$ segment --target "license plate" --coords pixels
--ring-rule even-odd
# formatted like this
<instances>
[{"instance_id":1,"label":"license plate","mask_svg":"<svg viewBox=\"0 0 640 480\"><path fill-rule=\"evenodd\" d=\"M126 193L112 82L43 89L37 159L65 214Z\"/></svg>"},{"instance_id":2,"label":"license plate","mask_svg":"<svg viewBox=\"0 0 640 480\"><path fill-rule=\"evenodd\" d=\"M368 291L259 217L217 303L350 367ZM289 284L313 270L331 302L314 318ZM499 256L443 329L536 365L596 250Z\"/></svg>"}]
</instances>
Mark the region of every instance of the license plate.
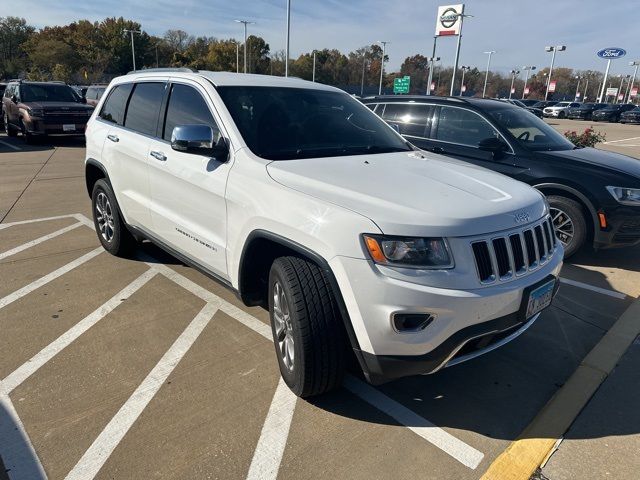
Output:
<instances>
[{"instance_id":1,"label":"license plate","mask_svg":"<svg viewBox=\"0 0 640 480\"><path fill-rule=\"evenodd\" d=\"M552 302L555 283L555 280L552 280L537 288L530 293L527 305L526 314L526 318L527 320L549 306Z\"/></svg>"},{"instance_id":2,"label":"license plate","mask_svg":"<svg viewBox=\"0 0 640 480\"><path fill-rule=\"evenodd\" d=\"M75 131L76 129L76 128L75 124L63 124L63 131Z\"/></svg>"}]
</instances>

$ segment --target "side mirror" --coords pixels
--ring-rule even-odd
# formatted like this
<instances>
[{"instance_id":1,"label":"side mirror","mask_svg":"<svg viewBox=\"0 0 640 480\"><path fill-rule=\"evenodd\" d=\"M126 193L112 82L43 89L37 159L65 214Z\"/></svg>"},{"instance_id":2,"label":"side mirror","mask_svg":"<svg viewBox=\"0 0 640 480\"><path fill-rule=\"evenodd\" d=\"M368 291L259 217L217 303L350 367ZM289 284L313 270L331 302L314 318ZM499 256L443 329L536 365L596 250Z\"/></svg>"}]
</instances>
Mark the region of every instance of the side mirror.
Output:
<instances>
[{"instance_id":1,"label":"side mirror","mask_svg":"<svg viewBox=\"0 0 640 480\"><path fill-rule=\"evenodd\" d=\"M227 143L220 135L218 139L214 139L214 131L209 125L178 125L173 128L171 139L171 146L173 150L210 156L221 160L227 157L229 150Z\"/></svg>"},{"instance_id":2,"label":"side mirror","mask_svg":"<svg viewBox=\"0 0 640 480\"><path fill-rule=\"evenodd\" d=\"M491 152L495 155L494 156L502 153L507 150L507 146L504 142L499 139L495 137L490 137L480 141L478 144L478 149Z\"/></svg>"}]
</instances>

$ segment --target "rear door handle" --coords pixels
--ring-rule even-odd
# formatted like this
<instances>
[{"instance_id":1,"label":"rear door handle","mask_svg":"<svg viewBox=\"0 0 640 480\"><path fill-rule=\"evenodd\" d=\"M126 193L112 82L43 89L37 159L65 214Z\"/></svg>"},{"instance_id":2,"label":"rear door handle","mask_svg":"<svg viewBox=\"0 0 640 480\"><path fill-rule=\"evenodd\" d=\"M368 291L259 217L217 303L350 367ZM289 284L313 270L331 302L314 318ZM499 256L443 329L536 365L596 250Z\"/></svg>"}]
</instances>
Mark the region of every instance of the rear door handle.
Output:
<instances>
[{"instance_id":1,"label":"rear door handle","mask_svg":"<svg viewBox=\"0 0 640 480\"><path fill-rule=\"evenodd\" d=\"M151 156L160 161L166 161L166 157L167 158L162 152L156 151L151 151L150 154Z\"/></svg>"},{"instance_id":2,"label":"rear door handle","mask_svg":"<svg viewBox=\"0 0 640 480\"><path fill-rule=\"evenodd\" d=\"M119 142L119 139L117 135L110 134L106 136L108 137L107 138L113 142Z\"/></svg>"}]
</instances>

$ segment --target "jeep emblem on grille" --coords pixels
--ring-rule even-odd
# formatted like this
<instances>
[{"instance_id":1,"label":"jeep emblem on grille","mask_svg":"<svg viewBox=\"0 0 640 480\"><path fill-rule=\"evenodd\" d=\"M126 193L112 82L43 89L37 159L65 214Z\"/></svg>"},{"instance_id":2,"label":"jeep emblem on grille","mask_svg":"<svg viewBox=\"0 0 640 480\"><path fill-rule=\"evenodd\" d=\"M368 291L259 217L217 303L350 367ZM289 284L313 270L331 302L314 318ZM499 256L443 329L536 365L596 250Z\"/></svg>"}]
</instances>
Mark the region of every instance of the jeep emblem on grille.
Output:
<instances>
[{"instance_id":1,"label":"jeep emblem on grille","mask_svg":"<svg viewBox=\"0 0 640 480\"><path fill-rule=\"evenodd\" d=\"M529 215L526 211L522 211L515 214L514 217L515 223L525 223L529 222Z\"/></svg>"}]
</instances>

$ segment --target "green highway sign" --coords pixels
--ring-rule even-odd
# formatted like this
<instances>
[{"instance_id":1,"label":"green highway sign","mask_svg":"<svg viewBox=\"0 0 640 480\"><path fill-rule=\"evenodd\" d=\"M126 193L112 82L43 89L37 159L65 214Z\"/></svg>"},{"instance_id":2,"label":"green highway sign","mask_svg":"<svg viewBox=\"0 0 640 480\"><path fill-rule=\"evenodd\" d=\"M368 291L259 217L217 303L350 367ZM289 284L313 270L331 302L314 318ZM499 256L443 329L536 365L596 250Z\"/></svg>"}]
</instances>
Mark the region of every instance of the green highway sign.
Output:
<instances>
[{"instance_id":1,"label":"green highway sign","mask_svg":"<svg viewBox=\"0 0 640 480\"><path fill-rule=\"evenodd\" d=\"M401 78L395 78L394 81L393 90L394 94L408 94L410 87L410 76L405 76Z\"/></svg>"}]
</instances>

